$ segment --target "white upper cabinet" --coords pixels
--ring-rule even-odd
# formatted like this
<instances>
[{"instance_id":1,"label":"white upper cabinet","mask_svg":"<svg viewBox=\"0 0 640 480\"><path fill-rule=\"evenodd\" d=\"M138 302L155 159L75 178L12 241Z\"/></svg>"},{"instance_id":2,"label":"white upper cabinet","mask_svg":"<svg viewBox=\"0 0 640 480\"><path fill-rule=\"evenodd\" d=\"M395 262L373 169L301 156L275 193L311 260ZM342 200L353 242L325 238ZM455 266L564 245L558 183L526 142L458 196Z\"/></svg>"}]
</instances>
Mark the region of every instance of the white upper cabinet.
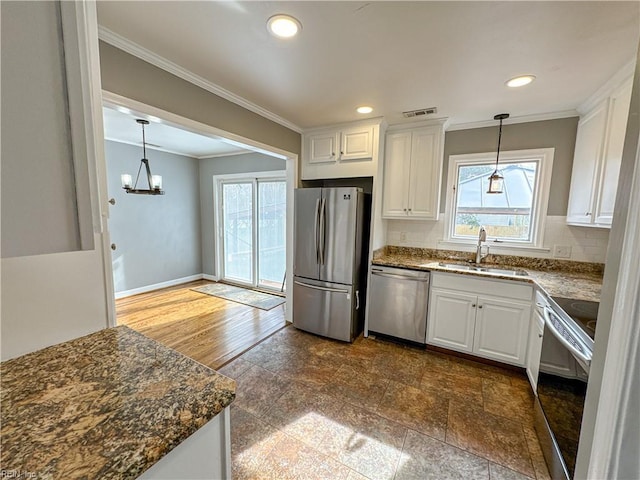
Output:
<instances>
[{"instance_id":1,"label":"white upper cabinet","mask_svg":"<svg viewBox=\"0 0 640 480\"><path fill-rule=\"evenodd\" d=\"M611 226L625 134L632 89L632 78L628 79L612 91L608 97L602 100L593 108L581 117L578 126L567 215L567 224L607 228Z\"/></svg>"},{"instance_id":2,"label":"white upper cabinet","mask_svg":"<svg viewBox=\"0 0 640 480\"><path fill-rule=\"evenodd\" d=\"M428 127L396 130L387 133L384 169L383 218L392 218L438 220L442 166L442 151L444 143L444 131L441 125Z\"/></svg>"},{"instance_id":3,"label":"white upper cabinet","mask_svg":"<svg viewBox=\"0 0 640 480\"><path fill-rule=\"evenodd\" d=\"M342 161L366 159L371 159L373 155L373 127L354 127L356 128L344 129L340 132L341 141L340 146L339 159Z\"/></svg>"},{"instance_id":4,"label":"white upper cabinet","mask_svg":"<svg viewBox=\"0 0 640 480\"><path fill-rule=\"evenodd\" d=\"M308 163L315 163L334 162L336 159L336 155L339 138L339 133L332 131L309 136L308 140L309 146L309 150Z\"/></svg>"},{"instance_id":5,"label":"white upper cabinet","mask_svg":"<svg viewBox=\"0 0 640 480\"><path fill-rule=\"evenodd\" d=\"M377 174L380 122L375 123L357 124L316 129L306 132L303 136L302 180L303 179L343 178L365 176L373 176Z\"/></svg>"},{"instance_id":6,"label":"white upper cabinet","mask_svg":"<svg viewBox=\"0 0 640 480\"><path fill-rule=\"evenodd\" d=\"M609 109L608 128L604 148L603 163L601 173L600 189L598 193L598 200L596 211L595 224L611 225L612 221L624 143L632 90L632 83L630 79L612 94L609 101Z\"/></svg>"}]
</instances>

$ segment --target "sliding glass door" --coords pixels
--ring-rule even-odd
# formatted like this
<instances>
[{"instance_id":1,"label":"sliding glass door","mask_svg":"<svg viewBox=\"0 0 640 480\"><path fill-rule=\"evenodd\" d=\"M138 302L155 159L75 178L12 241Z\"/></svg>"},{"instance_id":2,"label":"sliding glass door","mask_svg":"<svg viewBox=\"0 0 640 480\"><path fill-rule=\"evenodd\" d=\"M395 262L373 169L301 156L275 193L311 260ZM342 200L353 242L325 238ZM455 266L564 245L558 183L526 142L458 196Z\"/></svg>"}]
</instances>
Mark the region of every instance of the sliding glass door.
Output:
<instances>
[{"instance_id":1,"label":"sliding glass door","mask_svg":"<svg viewBox=\"0 0 640 480\"><path fill-rule=\"evenodd\" d=\"M270 289L280 290L283 284L286 262L285 249L286 227L286 183L284 178L221 179L219 185L220 197L221 241L222 278L234 282Z\"/></svg>"}]
</instances>

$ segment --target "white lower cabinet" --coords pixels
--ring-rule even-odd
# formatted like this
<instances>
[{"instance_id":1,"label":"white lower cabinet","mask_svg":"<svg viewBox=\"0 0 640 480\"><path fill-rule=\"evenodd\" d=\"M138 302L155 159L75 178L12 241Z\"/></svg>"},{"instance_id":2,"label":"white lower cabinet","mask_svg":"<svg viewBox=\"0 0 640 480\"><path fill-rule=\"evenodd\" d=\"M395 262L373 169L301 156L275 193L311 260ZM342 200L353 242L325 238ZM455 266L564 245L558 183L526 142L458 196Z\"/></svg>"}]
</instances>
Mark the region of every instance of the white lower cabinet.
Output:
<instances>
[{"instance_id":1,"label":"white lower cabinet","mask_svg":"<svg viewBox=\"0 0 640 480\"><path fill-rule=\"evenodd\" d=\"M539 372L545 322L541 314L536 310L534 310L530 324L527 354L526 372L533 390L535 393L537 390L537 382Z\"/></svg>"},{"instance_id":2,"label":"white lower cabinet","mask_svg":"<svg viewBox=\"0 0 640 480\"><path fill-rule=\"evenodd\" d=\"M471 353L473 349L474 332L476 319L476 296L454 291L436 288L432 288L430 296L428 331L428 343L437 345L463 352Z\"/></svg>"},{"instance_id":3,"label":"white lower cabinet","mask_svg":"<svg viewBox=\"0 0 640 480\"><path fill-rule=\"evenodd\" d=\"M525 366L531 309L532 287L514 282L481 279L467 277L457 274L444 274L433 272L428 316L427 343L438 346L487 358L514 365Z\"/></svg>"}]
</instances>

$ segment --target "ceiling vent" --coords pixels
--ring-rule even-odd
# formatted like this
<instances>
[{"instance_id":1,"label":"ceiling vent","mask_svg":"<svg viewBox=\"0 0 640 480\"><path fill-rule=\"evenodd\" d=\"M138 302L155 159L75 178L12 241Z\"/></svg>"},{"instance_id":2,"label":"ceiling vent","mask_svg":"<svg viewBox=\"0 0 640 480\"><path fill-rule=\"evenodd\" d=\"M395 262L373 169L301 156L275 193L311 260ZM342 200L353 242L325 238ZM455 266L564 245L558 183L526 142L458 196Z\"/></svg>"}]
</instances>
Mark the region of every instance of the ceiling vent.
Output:
<instances>
[{"instance_id":1,"label":"ceiling vent","mask_svg":"<svg viewBox=\"0 0 640 480\"><path fill-rule=\"evenodd\" d=\"M422 116L429 115L437 113L437 107L428 107L430 108L425 108L411 111L407 111L403 112L403 116L407 118L417 117Z\"/></svg>"}]
</instances>

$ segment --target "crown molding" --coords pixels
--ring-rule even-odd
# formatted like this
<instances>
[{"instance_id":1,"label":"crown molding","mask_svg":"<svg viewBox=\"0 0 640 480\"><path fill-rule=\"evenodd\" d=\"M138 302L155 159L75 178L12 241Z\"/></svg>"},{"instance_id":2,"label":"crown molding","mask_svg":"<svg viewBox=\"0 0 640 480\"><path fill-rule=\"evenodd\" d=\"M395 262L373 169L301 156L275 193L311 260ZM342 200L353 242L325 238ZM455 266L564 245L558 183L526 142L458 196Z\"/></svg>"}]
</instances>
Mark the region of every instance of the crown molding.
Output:
<instances>
[{"instance_id":1,"label":"crown molding","mask_svg":"<svg viewBox=\"0 0 640 480\"><path fill-rule=\"evenodd\" d=\"M584 114L592 110L595 106L606 98L609 97L614 90L621 85L629 78L633 76L635 70L636 62L635 58L630 60L615 74L578 107L577 110L580 114Z\"/></svg>"},{"instance_id":2,"label":"crown molding","mask_svg":"<svg viewBox=\"0 0 640 480\"><path fill-rule=\"evenodd\" d=\"M291 122L227 90L147 49L124 37L110 30L103 26L98 26L98 33L99 39L136 57L216 95L270 120L294 131L298 133L302 133L302 128Z\"/></svg>"},{"instance_id":3,"label":"crown molding","mask_svg":"<svg viewBox=\"0 0 640 480\"><path fill-rule=\"evenodd\" d=\"M577 110L563 110L565 111L552 112L540 114L525 115L517 117L511 117L503 122L505 125L512 124L525 123L550 120L580 116ZM446 131L452 131L472 129L497 126L497 120L486 120L482 121L454 124L449 125Z\"/></svg>"}]
</instances>

